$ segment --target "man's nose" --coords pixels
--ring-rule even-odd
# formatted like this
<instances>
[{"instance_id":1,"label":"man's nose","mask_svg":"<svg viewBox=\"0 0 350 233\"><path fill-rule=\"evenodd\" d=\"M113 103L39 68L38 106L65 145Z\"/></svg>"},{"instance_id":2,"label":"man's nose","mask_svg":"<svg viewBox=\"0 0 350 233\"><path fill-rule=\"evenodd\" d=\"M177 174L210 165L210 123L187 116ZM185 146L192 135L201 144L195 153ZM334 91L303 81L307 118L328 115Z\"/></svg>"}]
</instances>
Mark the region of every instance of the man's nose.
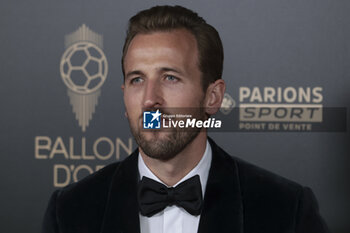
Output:
<instances>
[{"instance_id":1,"label":"man's nose","mask_svg":"<svg viewBox=\"0 0 350 233\"><path fill-rule=\"evenodd\" d=\"M160 84L155 80L148 80L147 83L144 95L143 107L146 108L156 108L162 106L164 101L162 97L162 92Z\"/></svg>"}]
</instances>

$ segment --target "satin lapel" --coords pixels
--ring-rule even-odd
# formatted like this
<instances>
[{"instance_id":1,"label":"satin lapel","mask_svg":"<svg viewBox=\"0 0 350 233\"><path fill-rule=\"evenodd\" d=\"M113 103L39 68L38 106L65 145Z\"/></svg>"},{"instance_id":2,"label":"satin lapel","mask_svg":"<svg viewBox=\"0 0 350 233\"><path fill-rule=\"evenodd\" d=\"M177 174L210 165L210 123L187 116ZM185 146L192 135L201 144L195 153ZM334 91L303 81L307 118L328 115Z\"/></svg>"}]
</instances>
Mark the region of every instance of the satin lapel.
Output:
<instances>
[{"instance_id":1,"label":"satin lapel","mask_svg":"<svg viewBox=\"0 0 350 233\"><path fill-rule=\"evenodd\" d=\"M136 150L127 158L122 162L116 170L110 188L106 209L102 226L101 233L140 233L139 214L139 210L137 200L137 184L139 179L138 176L137 160L138 158L138 150Z\"/></svg>"},{"instance_id":2,"label":"satin lapel","mask_svg":"<svg viewBox=\"0 0 350 233\"><path fill-rule=\"evenodd\" d=\"M229 157L229 155L220 148L209 138L212 149L213 156L205 193L203 210L200 219L198 233L229 233L243 233L243 210L238 171L236 162Z\"/></svg>"}]
</instances>

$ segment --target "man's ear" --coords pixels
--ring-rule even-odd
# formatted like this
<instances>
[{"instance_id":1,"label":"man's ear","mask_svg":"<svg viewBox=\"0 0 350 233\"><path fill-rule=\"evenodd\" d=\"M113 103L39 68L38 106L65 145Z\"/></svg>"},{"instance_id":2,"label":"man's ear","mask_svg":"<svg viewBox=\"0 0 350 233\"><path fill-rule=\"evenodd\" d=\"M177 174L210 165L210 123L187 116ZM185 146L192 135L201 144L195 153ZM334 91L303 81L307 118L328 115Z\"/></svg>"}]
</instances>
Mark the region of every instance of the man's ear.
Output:
<instances>
[{"instance_id":1,"label":"man's ear","mask_svg":"<svg viewBox=\"0 0 350 233\"><path fill-rule=\"evenodd\" d=\"M125 86L123 83L121 86L122 91L124 92Z\"/></svg>"},{"instance_id":2,"label":"man's ear","mask_svg":"<svg viewBox=\"0 0 350 233\"><path fill-rule=\"evenodd\" d=\"M206 94L205 106L206 112L207 114L212 115L214 114L220 109L224 95L226 87L226 85L223 79L219 79L212 83L210 84L207 89Z\"/></svg>"}]
</instances>

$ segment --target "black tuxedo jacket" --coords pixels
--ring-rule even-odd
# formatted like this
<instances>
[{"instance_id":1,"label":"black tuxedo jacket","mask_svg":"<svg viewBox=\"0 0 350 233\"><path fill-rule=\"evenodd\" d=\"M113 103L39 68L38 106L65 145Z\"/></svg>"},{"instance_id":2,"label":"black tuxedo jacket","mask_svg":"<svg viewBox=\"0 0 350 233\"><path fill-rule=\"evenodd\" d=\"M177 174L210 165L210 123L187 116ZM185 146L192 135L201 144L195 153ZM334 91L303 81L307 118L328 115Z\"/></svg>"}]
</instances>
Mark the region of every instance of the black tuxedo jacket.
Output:
<instances>
[{"instance_id":1,"label":"black tuxedo jacket","mask_svg":"<svg viewBox=\"0 0 350 233\"><path fill-rule=\"evenodd\" d=\"M213 156L205 193L203 210L201 214L198 232L203 233L320 233L328 232L327 227L319 214L316 200L311 190L238 159L229 155L209 139L212 148ZM139 218L139 213L137 201L138 165L138 151L137 150L122 162L113 163L80 181L55 192L51 198L44 218L43 233L140 233Z\"/></svg>"}]
</instances>

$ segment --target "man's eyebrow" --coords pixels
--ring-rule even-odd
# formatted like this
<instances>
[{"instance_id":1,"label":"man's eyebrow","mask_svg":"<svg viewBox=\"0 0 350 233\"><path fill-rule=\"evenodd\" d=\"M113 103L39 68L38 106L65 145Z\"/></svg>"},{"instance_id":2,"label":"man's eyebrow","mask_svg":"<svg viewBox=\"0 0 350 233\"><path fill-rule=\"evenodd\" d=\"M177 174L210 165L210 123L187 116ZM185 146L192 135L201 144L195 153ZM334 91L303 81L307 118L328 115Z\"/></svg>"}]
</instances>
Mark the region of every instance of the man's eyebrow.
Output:
<instances>
[{"instance_id":1,"label":"man's eyebrow","mask_svg":"<svg viewBox=\"0 0 350 233\"><path fill-rule=\"evenodd\" d=\"M167 67L162 67L158 69L158 71L163 73L164 72L172 72L176 73L180 75L183 75L183 71L182 73L179 69ZM139 70L136 70L128 72L125 76L126 79L133 75L137 75L144 76L146 75L141 71Z\"/></svg>"},{"instance_id":2,"label":"man's eyebrow","mask_svg":"<svg viewBox=\"0 0 350 233\"><path fill-rule=\"evenodd\" d=\"M144 73L138 70L133 70L135 71L131 71L127 73L125 77L126 79L133 75L144 75Z\"/></svg>"},{"instance_id":3,"label":"man's eyebrow","mask_svg":"<svg viewBox=\"0 0 350 233\"><path fill-rule=\"evenodd\" d=\"M172 72L182 75L183 74L179 69L167 67L161 67L159 70L162 72Z\"/></svg>"}]
</instances>

